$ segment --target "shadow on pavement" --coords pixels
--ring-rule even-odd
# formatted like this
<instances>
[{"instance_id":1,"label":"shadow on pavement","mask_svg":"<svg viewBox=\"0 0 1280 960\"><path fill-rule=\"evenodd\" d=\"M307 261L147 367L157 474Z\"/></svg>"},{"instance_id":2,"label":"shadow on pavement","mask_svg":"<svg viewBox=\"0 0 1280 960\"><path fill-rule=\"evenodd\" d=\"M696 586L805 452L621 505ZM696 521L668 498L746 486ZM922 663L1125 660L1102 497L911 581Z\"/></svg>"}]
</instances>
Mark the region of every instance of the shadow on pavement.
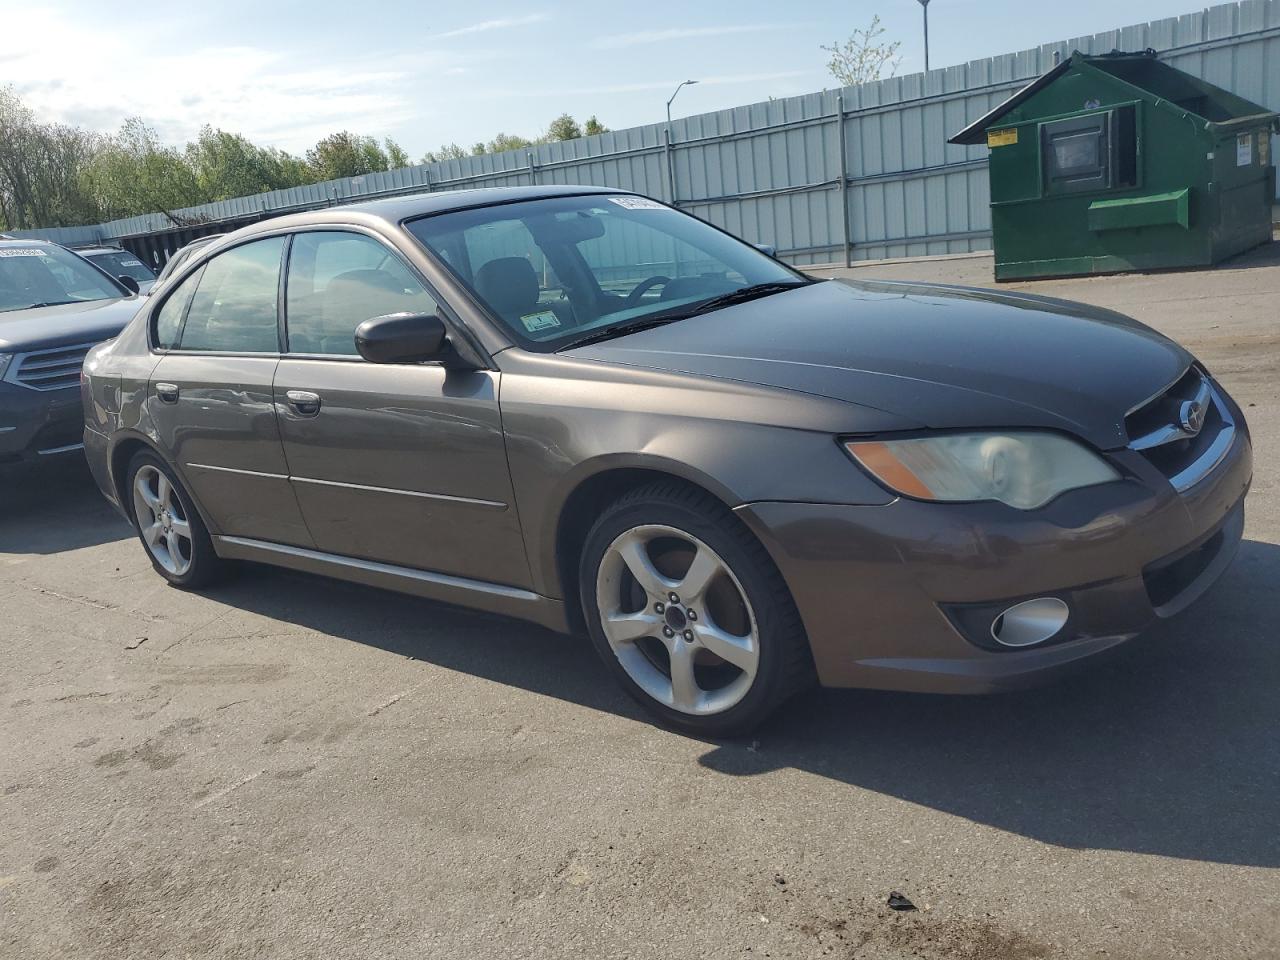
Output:
<instances>
[{"instance_id":1,"label":"shadow on pavement","mask_svg":"<svg viewBox=\"0 0 1280 960\"><path fill-rule=\"evenodd\" d=\"M0 467L0 554L51 554L124 539L132 536L132 529L110 506L99 491L82 457L69 455L47 462Z\"/></svg>"},{"instance_id":2,"label":"shadow on pavement","mask_svg":"<svg viewBox=\"0 0 1280 960\"><path fill-rule=\"evenodd\" d=\"M1280 792L1280 648L1273 625L1280 621L1280 546L1248 540L1225 579L1194 608L1071 679L1036 691L987 697L947 697L832 690L793 704L758 734L758 744L712 743L700 763L728 776L749 776L788 767L889 795L1050 844L1074 848L1097 848L1234 864L1280 866L1280 834L1274 827ZM255 566L212 595L223 602L428 662L585 706L640 719L645 716L612 682L586 640L561 637L539 628L406 597Z\"/></svg>"}]
</instances>

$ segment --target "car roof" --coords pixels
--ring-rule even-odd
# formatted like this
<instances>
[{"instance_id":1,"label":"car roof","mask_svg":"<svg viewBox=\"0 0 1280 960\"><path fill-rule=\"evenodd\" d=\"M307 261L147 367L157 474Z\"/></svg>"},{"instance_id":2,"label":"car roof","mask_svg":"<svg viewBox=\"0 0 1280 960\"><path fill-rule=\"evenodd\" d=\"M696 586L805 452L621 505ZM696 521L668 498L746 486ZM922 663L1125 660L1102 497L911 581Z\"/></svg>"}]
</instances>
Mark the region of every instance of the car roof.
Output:
<instances>
[{"instance_id":1,"label":"car roof","mask_svg":"<svg viewBox=\"0 0 1280 960\"><path fill-rule=\"evenodd\" d=\"M270 218L242 228L229 236L242 237L257 233L314 225L364 223L375 221L394 224L417 217L516 202L563 197L614 194L627 195L629 191L593 186L548 185L494 188L482 188L424 193L342 205Z\"/></svg>"},{"instance_id":2,"label":"car roof","mask_svg":"<svg viewBox=\"0 0 1280 960\"><path fill-rule=\"evenodd\" d=\"M70 248L75 252L83 256L106 253L128 253L123 248L107 245L93 245L95 246L74 247Z\"/></svg>"},{"instance_id":3,"label":"car roof","mask_svg":"<svg viewBox=\"0 0 1280 960\"><path fill-rule=\"evenodd\" d=\"M49 241L33 238L16 238L10 237L8 238L0 239L0 248L26 247L35 246L51 247L52 246L60 246Z\"/></svg>"}]
</instances>

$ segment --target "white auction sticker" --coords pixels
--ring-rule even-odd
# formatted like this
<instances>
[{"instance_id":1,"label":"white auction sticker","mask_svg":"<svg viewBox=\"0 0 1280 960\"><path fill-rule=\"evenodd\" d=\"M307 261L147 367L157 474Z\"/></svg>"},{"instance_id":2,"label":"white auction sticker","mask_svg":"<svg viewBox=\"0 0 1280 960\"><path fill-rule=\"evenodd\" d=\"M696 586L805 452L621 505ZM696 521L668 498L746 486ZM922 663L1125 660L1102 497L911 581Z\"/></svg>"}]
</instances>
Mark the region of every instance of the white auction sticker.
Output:
<instances>
[{"instance_id":1,"label":"white auction sticker","mask_svg":"<svg viewBox=\"0 0 1280 960\"><path fill-rule=\"evenodd\" d=\"M47 253L43 250L38 248L22 248L0 248L0 257L46 257Z\"/></svg>"},{"instance_id":2,"label":"white auction sticker","mask_svg":"<svg viewBox=\"0 0 1280 960\"><path fill-rule=\"evenodd\" d=\"M560 322L554 311L542 311L521 316L521 322L528 332L533 333L545 329L560 326Z\"/></svg>"},{"instance_id":3,"label":"white auction sticker","mask_svg":"<svg viewBox=\"0 0 1280 960\"><path fill-rule=\"evenodd\" d=\"M634 196L626 196L624 197L609 197L608 199L613 203L627 209L666 209L663 204L647 198Z\"/></svg>"}]
</instances>

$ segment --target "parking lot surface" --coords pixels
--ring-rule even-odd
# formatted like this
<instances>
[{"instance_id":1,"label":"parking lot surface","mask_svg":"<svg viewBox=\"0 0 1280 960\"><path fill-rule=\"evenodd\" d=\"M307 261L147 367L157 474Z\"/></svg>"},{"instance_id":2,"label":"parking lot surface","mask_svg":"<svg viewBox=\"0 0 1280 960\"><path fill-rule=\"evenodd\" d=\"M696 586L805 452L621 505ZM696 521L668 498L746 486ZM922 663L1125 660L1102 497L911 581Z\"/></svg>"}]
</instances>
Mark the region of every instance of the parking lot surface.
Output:
<instances>
[{"instance_id":1,"label":"parking lot surface","mask_svg":"<svg viewBox=\"0 0 1280 960\"><path fill-rule=\"evenodd\" d=\"M1238 399L1254 432L1257 465L1244 546L1222 583L1187 613L1074 678L1043 690L978 699L829 691L806 698L748 742L705 742L655 728L615 687L586 643L531 626L313 577L255 567L206 595L179 593L154 576L139 545L76 464L0 479L0 957L569 958L946 957L950 959L1280 957L1280 486L1280 243L1214 271L1045 282L1014 287L1104 305L1135 316L1192 347ZM989 257L859 267L852 275L992 285ZM889 892L902 892L918 910L888 910Z\"/></svg>"}]
</instances>

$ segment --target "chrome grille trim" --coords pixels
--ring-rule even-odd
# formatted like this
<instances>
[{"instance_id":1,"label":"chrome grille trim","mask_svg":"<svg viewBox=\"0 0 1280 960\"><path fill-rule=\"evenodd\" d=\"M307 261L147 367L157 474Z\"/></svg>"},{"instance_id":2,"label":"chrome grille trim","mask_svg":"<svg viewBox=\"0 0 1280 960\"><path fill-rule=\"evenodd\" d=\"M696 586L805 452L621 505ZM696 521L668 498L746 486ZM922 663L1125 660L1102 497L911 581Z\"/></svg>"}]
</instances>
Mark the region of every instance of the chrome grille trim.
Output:
<instances>
[{"instance_id":1,"label":"chrome grille trim","mask_svg":"<svg viewBox=\"0 0 1280 960\"><path fill-rule=\"evenodd\" d=\"M41 392L79 387L80 375L86 355L99 341L31 351L15 354L4 379L13 384Z\"/></svg>"},{"instance_id":2,"label":"chrome grille trim","mask_svg":"<svg viewBox=\"0 0 1280 960\"><path fill-rule=\"evenodd\" d=\"M1191 431L1184 429L1181 423L1174 422L1167 424L1131 441L1130 448L1136 451L1146 450L1182 439L1187 439L1198 435L1199 430ZM1192 401L1206 408L1212 396L1213 392L1208 379L1202 376L1201 383Z\"/></svg>"},{"instance_id":3,"label":"chrome grille trim","mask_svg":"<svg viewBox=\"0 0 1280 960\"><path fill-rule=\"evenodd\" d=\"M1170 482L1179 493L1183 493L1198 483L1216 468L1228 454L1234 444L1236 430L1234 421L1226 404L1217 389L1210 386L1210 392L1216 409L1222 420L1222 427L1212 443L1197 459L1169 478Z\"/></svg>"}]
</instances>

